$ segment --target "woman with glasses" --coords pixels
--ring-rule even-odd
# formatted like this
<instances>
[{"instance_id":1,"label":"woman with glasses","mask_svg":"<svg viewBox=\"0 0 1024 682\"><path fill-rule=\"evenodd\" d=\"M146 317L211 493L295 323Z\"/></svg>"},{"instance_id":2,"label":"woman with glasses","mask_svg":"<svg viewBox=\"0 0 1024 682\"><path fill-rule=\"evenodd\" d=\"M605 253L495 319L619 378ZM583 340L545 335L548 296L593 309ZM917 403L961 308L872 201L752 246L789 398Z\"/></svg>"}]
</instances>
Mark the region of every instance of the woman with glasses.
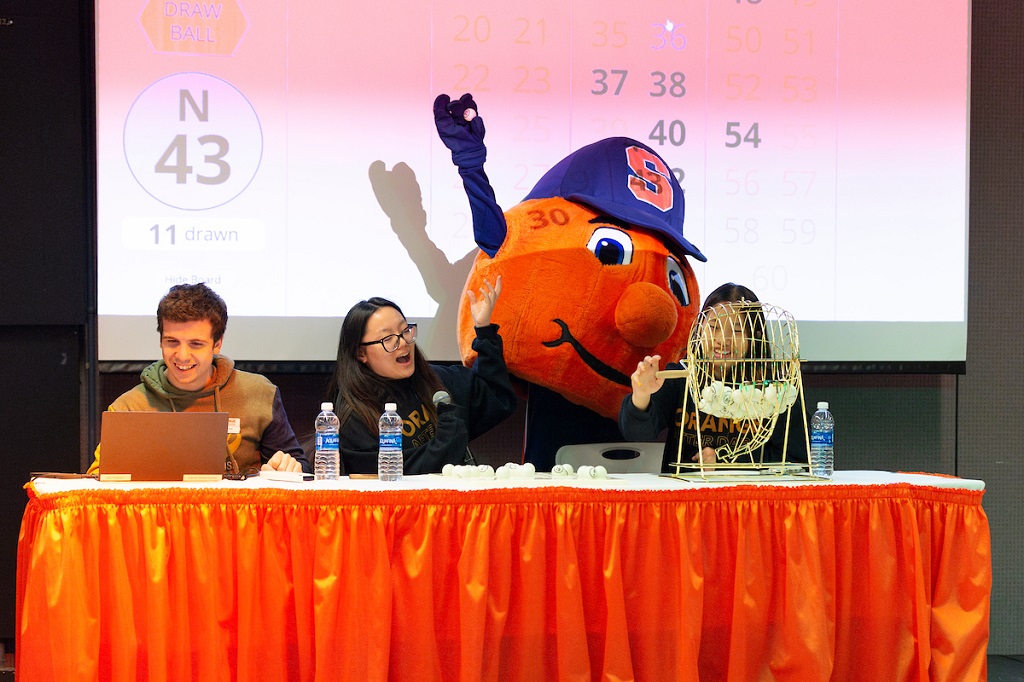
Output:
<instances>
[{"instance_id":1,"label":"woman with glasses","mask_svg":"<svg viewBox=\"0 0 1024 682\"><path fill-rule=\"evenodd\" d=\"M462 464L466 460L468 442L515 412L516 400L503 357L502 341L490 317L503 285L500 275L493 286L488 280L478 294L467 291L476 332L473 348L479 355L474 367L431 365L416 345L416 325L408 322L397 304L377 296L355 304L345 317L341 328L336 366L325 399L333 401L341 423L340 444L342 463L346 474L377 472L378 420L387 402L395 402L403 419L404 473L409 474L436 473L447 463Z\"/></svg>"}]
</instances>

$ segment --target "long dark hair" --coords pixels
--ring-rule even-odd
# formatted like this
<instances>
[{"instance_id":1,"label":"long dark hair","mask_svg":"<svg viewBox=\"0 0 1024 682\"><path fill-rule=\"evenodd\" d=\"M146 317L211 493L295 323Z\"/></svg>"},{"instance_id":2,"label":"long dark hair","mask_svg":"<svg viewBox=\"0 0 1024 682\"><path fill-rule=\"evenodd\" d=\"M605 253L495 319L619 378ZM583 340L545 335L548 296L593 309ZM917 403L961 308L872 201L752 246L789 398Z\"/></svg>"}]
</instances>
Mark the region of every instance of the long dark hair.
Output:
<instances>
[{"instance_id":1,"label":"long dark hair","mask_svg":"<svg viewBox=\"0 0 1024 682\"><path fill-rule=\"evenodd\" d=\"M393 401L394 393L391 387L392 380L379 376L358 358L368 319L379 309L389 307L394 309L405 318L399 306L384 298L374 297L355 304L346 315L341 326L335 370L328 384L325 400L333 401L340 421L343 425L351 417L363 422L371 432L377 431L377 423L386 402ZM444 388L425 356L417 345L413 344L415 370L410 380L431 419L436 419L436 412L432 399L435 392Z\"/></svg>"}]
</instances>

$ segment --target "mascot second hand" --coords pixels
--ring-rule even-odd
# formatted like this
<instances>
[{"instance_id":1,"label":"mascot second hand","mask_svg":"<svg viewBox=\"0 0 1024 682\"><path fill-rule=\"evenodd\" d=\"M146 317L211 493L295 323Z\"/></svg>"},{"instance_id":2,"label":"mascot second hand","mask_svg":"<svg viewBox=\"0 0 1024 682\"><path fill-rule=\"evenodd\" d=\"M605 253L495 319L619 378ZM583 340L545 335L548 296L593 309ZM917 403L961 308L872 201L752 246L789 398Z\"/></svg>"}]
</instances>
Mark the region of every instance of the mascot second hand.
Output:
<instances>
[{"instance_id":1,"label":"mascot second hand","mask_svg":"<svg viewBox=\"0 0 1024 682\"><path fill-rule=\"evenodd\" d=\"M630 390L630 375L646 354L680 359L700 304L696 279L687 258L707 259L683 235L684 193L664 160L646 145L625 137L606 138L573 152L548 171L521 203L502 213L483 168L486 157L483 122L469 93L454 101L442 94L434 102L435 123L442 141L450 149L470 201L475 240L480 248L465 287L475 290L501 273L508 284L493 319L501 328L509 373L527 384L527 418L524 459L547 471L553 466L557 447L573 443L622 441L616 422L620 403ZM466 364L472 363L473 322L467 304L460 307L458 328L460 351Z\"/></svg>"}]
</instances>

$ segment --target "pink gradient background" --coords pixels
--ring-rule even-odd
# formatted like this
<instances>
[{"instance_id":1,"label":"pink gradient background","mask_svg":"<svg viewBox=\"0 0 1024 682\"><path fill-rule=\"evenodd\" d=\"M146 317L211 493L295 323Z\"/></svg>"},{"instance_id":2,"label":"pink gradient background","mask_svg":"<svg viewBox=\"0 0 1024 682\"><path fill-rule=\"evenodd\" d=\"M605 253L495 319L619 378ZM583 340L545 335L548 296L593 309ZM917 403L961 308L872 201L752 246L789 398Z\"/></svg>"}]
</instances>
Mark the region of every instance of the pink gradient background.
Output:
<instances>
[{"instance_id":1,"label":"pink gradient background","mask_svg":"<svg viewBox=\"0 0 1024 682\"><path fill-rule=\"evenodd\" d=\"M553 1L481 6L451 0L365 3L238 2L250 25L231 56L155 53L138 20L146 1L97 0L97 115L100 314L149 315L173 276L219 277L215 288L231 302L233 315L339 316L357 299L376 294L400 300L409 316L431 316L437 306L374 197L366 172L373 161L409 164L421 188L429 236L452 263L474 250L467 202L450 156L434 132L431 105L436 94L474 92L488 126L488 173L502 206L515 205L549 167L576 147L620 133L652 145L672 167L684 169L687 204L686 236L710 258L706 265L694 264L704 292L726 280L746 282L766 299L807 320L961 321L965 316L969 4L963 0L840 3L809 0L683 4L676 2ZM208 211L181 211L157 202L134 181L125 161L124 124L133 103L154 81L183 71L215 75L241 91L259 116L263 145L260 169L242 195ZM259 252L134 250L121 242L122 224L149 221L241 219L261 221L267 245ZM650 97L651 71L686 73L684 97ZM725 148L727 122L758 123L761 145ZM594 69L628 69L621 94L594 95ZM658 144L648 137L657 120L685 122L684 145ZM657 23L683 25L685 49L656 48ZM787 102L786 77L814 80L811 102ZM730 99L729 74L758 81L757 99ZM813 50L787 54L786 31L813 35ZM891 305L901 291L919 290L923 281L930 295L913 306ZM815 225L810 243L787 244L793 222ZM759 49L730 49L735 31L760 36ZM813 131L793 144L792 131ZM734 225L756 226L738 235Z\"/></svg>"}]
</instances>

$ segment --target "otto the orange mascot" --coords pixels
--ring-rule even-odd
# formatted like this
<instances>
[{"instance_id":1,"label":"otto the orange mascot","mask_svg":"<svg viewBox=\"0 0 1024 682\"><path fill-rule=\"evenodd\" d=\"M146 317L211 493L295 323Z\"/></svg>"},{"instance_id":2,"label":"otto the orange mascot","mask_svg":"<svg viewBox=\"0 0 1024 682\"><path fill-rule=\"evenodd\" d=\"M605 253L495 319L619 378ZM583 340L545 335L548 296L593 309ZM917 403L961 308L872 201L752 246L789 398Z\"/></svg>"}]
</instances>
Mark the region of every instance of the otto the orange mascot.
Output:
<instances>
[{"instance_id":1,"label":"otto the orange mascot","mask_svg":"<svg viewBox=\"0 0 1024 682\"><path fill-rule=\"evenodd\" d=\"M527 396L527 425L524 458L542 470L550 470L558 447L571 443L621 441L616 420L621 402L630 390L630 374L646 354L679 359L700 304L697 283L687 257L707 260L683 235L684 200L682 190L666 162L648 146L626 137L606 138L571 153L546 173L522 202L503 213L483 169L486 153L483 122L470 94L454 101L442 94L434 102L435 121L440 137L450 150L470 200L475 238L480 250L465 286L474 291L500 273L509 285L493 315L504 339L506 361L511 374L523 382ZM463 362L472 363L473 322L467 304L459 310L458 334Z\"/></svg>"}]
</instances>

